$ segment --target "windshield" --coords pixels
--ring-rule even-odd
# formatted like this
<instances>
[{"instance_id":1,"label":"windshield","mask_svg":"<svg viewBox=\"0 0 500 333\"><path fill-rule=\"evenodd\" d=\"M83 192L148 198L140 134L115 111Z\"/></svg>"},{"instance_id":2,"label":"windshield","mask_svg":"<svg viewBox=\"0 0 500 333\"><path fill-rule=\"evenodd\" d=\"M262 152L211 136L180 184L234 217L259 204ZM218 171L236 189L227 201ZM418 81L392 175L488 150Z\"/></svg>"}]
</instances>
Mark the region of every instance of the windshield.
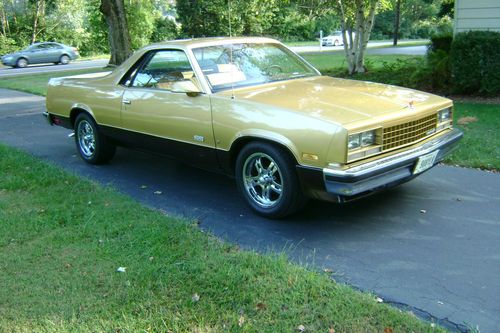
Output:
<instances>
[{"instance_id":1,"label":"windshield","mask_svg":"<svg viewBox=\"0 0 500 333\"><path fill-rule=\"evenodd\" d=\"M195 57L201 69L212 89L215 92L227 89L254 85L297 78L318 75L314 68L303 61L292 52L286 48L278 44L239 43L241 44L235 44L211 46L192 49Z\"/></svg>"}]
</instances>

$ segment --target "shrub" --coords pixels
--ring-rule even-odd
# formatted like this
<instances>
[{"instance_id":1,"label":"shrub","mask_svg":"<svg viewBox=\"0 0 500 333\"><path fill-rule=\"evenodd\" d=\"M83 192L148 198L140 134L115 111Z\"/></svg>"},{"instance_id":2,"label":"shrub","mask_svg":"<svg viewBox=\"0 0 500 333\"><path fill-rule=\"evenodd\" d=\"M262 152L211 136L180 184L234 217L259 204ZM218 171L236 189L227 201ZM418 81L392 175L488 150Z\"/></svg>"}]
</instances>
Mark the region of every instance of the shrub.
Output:
<instances>
[{"instance_id":1,"label":"shrub","mask_svg":"<svg viewBox=\"0 0 500 333\"><path fill-rule=\"evenodd\" d=\"M453 37L452 33L444 33L442 34L436 34L431 36L431 40L430 51L434 51L441 50L447 52L445 53L449 53L453 39Z\"/></svg>"},{"instance_id":2,"label":"shrub","mask_svg":"<svg viewBox=\"0 0 500 333\"><path fill-rule=\"evenodd\" d=\"M13 39L3 36L5 35L0 34L0 55L11 53L19 49L19 47Z\"/></svg>"},{"instance_id":3,"label":"shrub","mask_svg":"<svg viewBox=\"0 0 500 333\"><path fill-rule=\"evenodd\" d=\"M471 31L457 34L452 42L450 54L451 68L455 93L468 94L477 94L492 95L500 93L500 33L489 31Z\"/></svg>"}]
</instances>

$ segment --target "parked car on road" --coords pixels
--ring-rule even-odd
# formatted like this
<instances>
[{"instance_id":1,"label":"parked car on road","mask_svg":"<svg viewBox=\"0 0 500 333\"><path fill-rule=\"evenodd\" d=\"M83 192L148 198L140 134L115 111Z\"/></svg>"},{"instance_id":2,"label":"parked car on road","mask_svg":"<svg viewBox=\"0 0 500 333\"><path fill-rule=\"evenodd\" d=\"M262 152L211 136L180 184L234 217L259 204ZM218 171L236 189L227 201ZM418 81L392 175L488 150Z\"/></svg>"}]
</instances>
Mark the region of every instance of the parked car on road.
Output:
<instances>
[{"instance_id":1,"label":"parked car on road","mask_svg":"<svg viewBox=\"0 0 500 333\"><path fill-rule=\"evenodd\" d=\"M35 43L21 51L10 54L7 54L1 57L2 64L7 66L23 68L31 64L50 63L59 64L67 64L72 60L79 58L79 53L77 48L54 42L44 42L42 43Z\"/></svg>"},{"instance_id":2,"label":"parked car on road","mask_svg":"<svg viewBox=\"0 0 500 333\"><path fill-rule=\"evenodd\" d=\"M308 197L339 202L352 200L410 180L437 164L451 151L462 136L461 132L452 126L453 105L451 100L423 92L394 86L322 76L315 68L275 39L246 37L180 40L155 44L139 50L112 72L51 79L48 88L45 115L50 123L74 130L76 146L82 160L92 164L105 163L113 157L116 146L144 149L172 156L198 167L224 173L235 178L240 192L252 209L259 214L272 218L284 217L300 209Z\"/></svg>"},{"instance_id":3,"label":"parked car on road","mask_svg":"<svg viewBox=\"0 0 500 333\"><path fill-rule=\"evenodd\" d=\"M343 41L342 32L340 31L336 31L330 35L327 36L322 38L321 43L322 41L322 46L338 46L343 45Z\"/></svg>"}]
</instances>

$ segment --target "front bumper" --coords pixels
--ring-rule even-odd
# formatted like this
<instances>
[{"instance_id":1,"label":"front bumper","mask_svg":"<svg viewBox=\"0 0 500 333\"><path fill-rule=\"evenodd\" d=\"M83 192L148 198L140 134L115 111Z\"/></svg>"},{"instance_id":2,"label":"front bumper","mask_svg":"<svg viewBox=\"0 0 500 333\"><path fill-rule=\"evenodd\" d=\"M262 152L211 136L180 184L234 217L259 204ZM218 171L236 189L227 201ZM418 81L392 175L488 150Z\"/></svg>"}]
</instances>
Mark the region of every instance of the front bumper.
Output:
<instances>
[{"instance_id":1,"label":"front bumper","mask_svg":"<svg viewBox=\"0 0 500 333\"><path fill-rule=\"evenodd\" d=\"M338 170L330 168L321 169L302 166L297 166L297 171L301 184L302 189L307 196L322 200L340 202L349 201L409 181L423 172L415 172L415 168L420 158L435 153L435 157L431 164L427 165L427 169L420 171L426 171L444 159L454 148L463 135L458 129L451 129L426 142L408 150L385 157L344 170Z\"/></svg>"},{"instance_id":2,"label":"front bumper","mask_svg":"<svg viewBox=\"0 0 500 333\"><path fill-rule=\"evenodd\" d=\"M382 189L400 184L418 176L421 172L415 174L415 167L420 157L433 153L436 153L434 161L426 170L437 164L441 161L455 148L458 141L462 138L463 134L459 129L452 129L451 130L412 149L367 163L345 170L337 170L329 168L323 169L323 175L326 192L337 196L341 202Z\"/></svg>"}]
</instances>

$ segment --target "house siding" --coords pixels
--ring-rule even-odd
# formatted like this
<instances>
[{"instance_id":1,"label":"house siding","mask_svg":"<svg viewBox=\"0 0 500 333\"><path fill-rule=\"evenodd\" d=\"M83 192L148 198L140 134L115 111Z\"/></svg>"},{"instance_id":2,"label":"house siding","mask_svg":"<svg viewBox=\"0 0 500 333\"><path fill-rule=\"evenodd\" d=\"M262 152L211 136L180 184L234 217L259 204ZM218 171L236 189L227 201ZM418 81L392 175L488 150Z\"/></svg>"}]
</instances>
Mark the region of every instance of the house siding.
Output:
<instances>
[{"instance_id":1,"label":"house siding","mask_svg":"<svg viewBox=\"0 0 500 333\"><path fill-rule=\"evenodd\" d=\"M455 34L461 32L472 30L483 30L500 31L500 0L455 0L455 9L454 32Z\"/></svg>"}]
</instances>

